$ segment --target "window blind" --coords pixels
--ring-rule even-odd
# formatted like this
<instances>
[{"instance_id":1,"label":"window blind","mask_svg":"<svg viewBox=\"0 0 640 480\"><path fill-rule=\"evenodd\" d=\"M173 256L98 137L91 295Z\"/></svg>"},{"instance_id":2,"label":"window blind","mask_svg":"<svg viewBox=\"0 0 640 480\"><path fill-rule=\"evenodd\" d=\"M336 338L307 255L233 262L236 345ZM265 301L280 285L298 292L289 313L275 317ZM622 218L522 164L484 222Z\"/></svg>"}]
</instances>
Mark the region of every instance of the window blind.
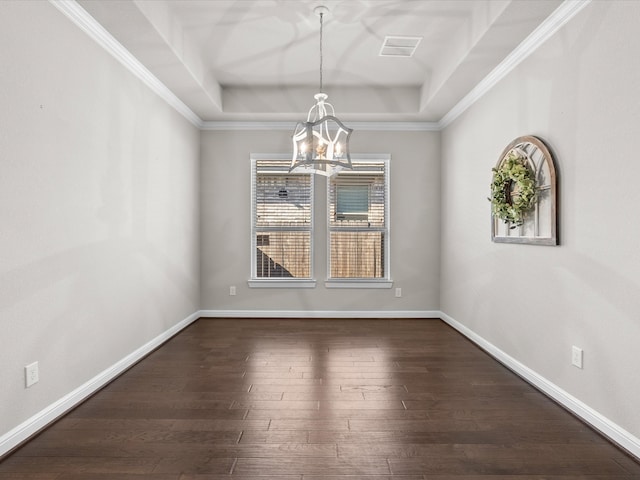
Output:
<instances>
[{"instance_id":1,"label":"window blind","mask_svg":"<svg viewBox=\"0 0 640 480\"><path fill-rule=\"evenodd\" d=\"M388 277L387 253L388 241L388 161L354 161L354 170L342 172L330 179L328 200L329 226L329 250L330 278L351 279L383 279Z\"/></svg>"},{"instance_id":2,"label":"window blind","mask_svg":"<svg viewBox=\"0 0 640 480\"><path fill-rule=\"evenodd\" d=\"M252 167L253 172L252 193L253 212L252 219L252 242L255 253L253 265L253 278L311 278L312 209L312 186L310 174L288 174L290 160L254 160Z\"/></svg>"}]
</instances>

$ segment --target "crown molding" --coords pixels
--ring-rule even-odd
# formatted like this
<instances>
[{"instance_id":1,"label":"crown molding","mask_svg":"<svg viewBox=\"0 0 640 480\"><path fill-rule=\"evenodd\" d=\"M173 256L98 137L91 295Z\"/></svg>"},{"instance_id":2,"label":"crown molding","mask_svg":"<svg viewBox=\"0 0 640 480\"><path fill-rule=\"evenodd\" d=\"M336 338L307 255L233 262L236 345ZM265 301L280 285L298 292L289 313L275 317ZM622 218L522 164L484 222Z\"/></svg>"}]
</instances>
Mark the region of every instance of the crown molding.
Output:
<instances>
[{"instance_id":1,"label":"crown molding","mask_svg":"<svg viewBox=\"0 0 640 480\"><path fill-rule=\"evenodd\" d=\"M60 11L128 69L154 92L196 127L202 130L212 131L285 130L294 130L296 122L270 121L204 121L185 104L165 85L155 76L74 0L48 0ZM580 11L592 0L566 0L494 69L437 122L350 122L350 128L361 131L440 131L449 125L477 101Z\"/></svg>"},{"instance_id":2,"label":"crown molding","mask_svg":"<svg viewBox=\"0 0 640 480\"><path fill-rule=\"evenodd\" d=\"M86 11L74 0L48 0L52 5L65 15L77 26L102 47L161 98L196 127L201 128L203 121L165 85L155 76Z\"/></svg>"},{"instance_id":3,"label":"crown molding","mask_svg":"<svg viewBox=\"0 0 640 480\"><path fill-rule=\"evenodd\" d=\"M251 130L255 131L264 130L282 130L293 131L296 126L297 122L267 121L203 121L200 127L201 130L214 131L244 131ZM349 127L359 131L439 131L441 128L438 122L374 122L361 121L359 122L347 122Z\"/></svg>"},{"instance_id":4,"label":"crown molding","mask_svg":"<svg viewBox=\"0 0 640 480\"><path fill-rule=\"evenodd\" d=\"M268 130L289 130L293 131L296 125L296 122L290 121L204 121L201 126L201 130L212 131L221 131Z\"/></svg>"},{"instance_id":5,"label":"crown molding","mask_svg":"<svg viewBox=\"0 0 640 480\"><path fill-rule=\"evenodd\" d=\"M590 0L566 0L546 19L526 38L494 69L483 79L447 113L443 117L438 123L442 130L449 125L484 95L517 66L537 49L580 11L592 1Z\"/></svg>"},{"instance_id":6,"label":"crown molding","mask_svg":"<svg viewBox=\"0 0 640 480\"><path fill-rule=\"evenodd\" d=\"M348 122L349 126L350 127L356 130L363 131L440 131L439 122L430 122L426 121L422 122L418 121L414 122L395 122L391 121L383 122Z\"/></svg>"}]
</instances>

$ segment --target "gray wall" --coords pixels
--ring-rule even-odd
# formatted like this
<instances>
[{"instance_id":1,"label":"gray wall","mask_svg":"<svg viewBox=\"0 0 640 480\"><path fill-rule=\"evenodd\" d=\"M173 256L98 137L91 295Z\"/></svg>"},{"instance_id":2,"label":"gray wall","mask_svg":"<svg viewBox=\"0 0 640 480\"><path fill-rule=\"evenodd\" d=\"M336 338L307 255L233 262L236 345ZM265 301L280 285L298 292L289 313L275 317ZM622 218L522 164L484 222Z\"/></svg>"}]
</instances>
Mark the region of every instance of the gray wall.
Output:
<instances>
[{"instance_id":1,"label":"gray wall","mask_svg":"<svg viewBox=\"0 0 640 480\"><path fill-rule=\"evenodd\" d=\"M7 432L201 308L209 310L442 311L636 436L640 436L638 353L640 298L637 204L640 200L636 139L640 125L640 73L636 23L640 10L638 2L593 2L444 132L355 132L352 142L355 153L391 153L392 278L405 295L397 300L391 290L327 290L323 211L324 179L318 179L315 273L319 286L311 290L249 289L249 154L290 151L289 132L198 132L47 2L0 2L0 213L0 432ZM558 159L561 245L555 248L490 243L488 193L492 167L506 143L523 134L539 135L549 143ZM34 361L39 361L41 381L30 389L23 388L23 366ZM572 344L586 351L583 371L569 365ZM238 296L229 297L229 285L237 285Z\"/></svg>"},{"instance_id":2,"label":"gray wall","mask_svg":"<svg viewBox=\"0 0 640 480\"><path fill-rule=\"evenodd\" d=\"M640 256L638 252L640 191L637 140L640 129L640 71L636 59L640 58L637 23L640 13L639 2L593 2L445 131L442 136L442 256L441 307L444 312L525 365L635 435L640 437L640 382L638 352L640 336ZM488 193L492 170L501 151L512 139L525 134L537 135L547 141L556 155L559 180L560 247L496 244L490 242ZM584 370L579 370L571 365L571 345L584 348Z\"/></svg>"},{"instance_id":3,"label":"gray wall","mask_svg":"<svg viewBox=\"0 0 640 480\"><path fill-rule=\"evenodd\" d=\"M394 298L394 289L326 289L323 282L326 278L326 179L316 175L315 245L314 272L318 283L315 289L276 289L248 288L247 281L250 275L250 153L289 153L291 131L251 131L202 132L201 142L202 162L201 185L202 270L201 295L203 309L255 311L275 310L340 311L414 311L439 310L439 233L440 211L439 132L376 132L358 131L353 134L351 151L355 153L391 153L390 172L391 208L391 274L395 287L402 288L402 298ZM229 285L237 286L237 296L229 296Z\"/></svg>"},{"instance_id":4,"label":"gray wall","mask_svg":"<svg viewBox=\"0 0 640 480\"><path fill-rule=\"evenodd\" d=\"M0 9L0 253L0 433L5 433L45 408L199 309L199 208L198 199L199 132L159 98L48 2L2 2ZM38 360L41 382L25 390L23 366Z\"/></svg>"}]
</instances>

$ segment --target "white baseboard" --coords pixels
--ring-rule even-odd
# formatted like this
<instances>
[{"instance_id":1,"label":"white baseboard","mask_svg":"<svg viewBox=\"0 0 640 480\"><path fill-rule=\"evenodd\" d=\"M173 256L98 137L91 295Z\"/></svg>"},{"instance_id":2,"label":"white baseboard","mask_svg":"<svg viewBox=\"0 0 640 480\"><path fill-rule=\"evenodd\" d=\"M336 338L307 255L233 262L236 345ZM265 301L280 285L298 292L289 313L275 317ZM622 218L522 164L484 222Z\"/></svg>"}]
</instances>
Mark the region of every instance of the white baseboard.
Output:
<instances>
[{"instance_id":1,"label":"white baseboard","mask_svg":"<svg viewBox=\"0 0 640 480\"><path fill-rule=\"evenodd\" d=\"M518 361L470 329L443 312L439 312L439 317L448 324L480 347L505 366L534 386L556 401L632 455L640 460L640 439L624 429L567 392Z\"/></svg>"},{"instance_id":2,"label":"white baseboard","mask_svg":"<svg viewBox=\"0 0 640 480\"><path fill-rule=\"evenodd\" d=\"M434 311L299 311L212 310L200 310L192 314L85 383L36 414L0 437L0 457L6 454L45 427L79 404L151 352L199 318L204 317L227 318L367 318L439 318L440 312Z\"/></svg>"},{"instance_id":3,"label":"white baseboard","mask_svg":"<svg viewBox=\"0 0 640 480\"><path fill-rule=\"evenodd\" d=\"M562 405L604 435L634 456L640 459L640 439L605 417L567 392L510 356L453 318L441 311L307 311L201 310L194 313L85 383L13 429L0 437L0 456L4 455L87 398L148 354L199 318L203 317L220 318L407 318L437 318L441 319L483 349L498 361Z\"/></svg>"},{"instance_id":4,"label":"white baseboard","mask_svg":"<svg viewBox=\"0 0 640 480\"><path fill-rule=\"evenodd\" d=\"M353 318L364 318L368 319L383 318L431 318L440 319L440 311L419 310L385 311L318 311L296 310L199 310L200 317L221 318L344 318L348 319Z\"/></svg>"},{"instance_id":5,"label":"white baseboard","mask_svg":"<svg viewBox=\"0 0 640 480\"><path fill-rule=\"evenodd\" d=\"M200 312L195 312L119 361L82 385L39 412L19 425L0 437L0 457L13 449L46 426L66 413L133 365L200 317Z\"/></svg>"}]
</instances>

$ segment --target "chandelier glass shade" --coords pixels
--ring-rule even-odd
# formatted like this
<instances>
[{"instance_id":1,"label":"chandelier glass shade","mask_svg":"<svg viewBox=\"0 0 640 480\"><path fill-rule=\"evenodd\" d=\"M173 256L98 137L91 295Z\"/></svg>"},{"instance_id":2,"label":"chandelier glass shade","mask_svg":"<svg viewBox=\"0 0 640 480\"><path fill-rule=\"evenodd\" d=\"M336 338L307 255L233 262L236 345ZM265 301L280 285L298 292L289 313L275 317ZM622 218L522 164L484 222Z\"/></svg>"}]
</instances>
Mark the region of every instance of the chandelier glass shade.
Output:
<instances>
[{"instance_id":1,"label":"chandelier glass shade","mask_svg":"<svg viewBox=\"0 0 640 480\"><path fill-rule=\"evenodd\" d=\"M332 176L344 169L352 169L349 147L349 140L353 130L345 126L335 115L334 107L326 101L329 95L322 92L322 48L323 16L328 10L324 7L318 7L314 10L320 17L320 92L314 95L316 102L309 111L305 122L298 122L293 133L293 153L290 172L310 172L328 176Z\"/></svg>"}]
</instances>

